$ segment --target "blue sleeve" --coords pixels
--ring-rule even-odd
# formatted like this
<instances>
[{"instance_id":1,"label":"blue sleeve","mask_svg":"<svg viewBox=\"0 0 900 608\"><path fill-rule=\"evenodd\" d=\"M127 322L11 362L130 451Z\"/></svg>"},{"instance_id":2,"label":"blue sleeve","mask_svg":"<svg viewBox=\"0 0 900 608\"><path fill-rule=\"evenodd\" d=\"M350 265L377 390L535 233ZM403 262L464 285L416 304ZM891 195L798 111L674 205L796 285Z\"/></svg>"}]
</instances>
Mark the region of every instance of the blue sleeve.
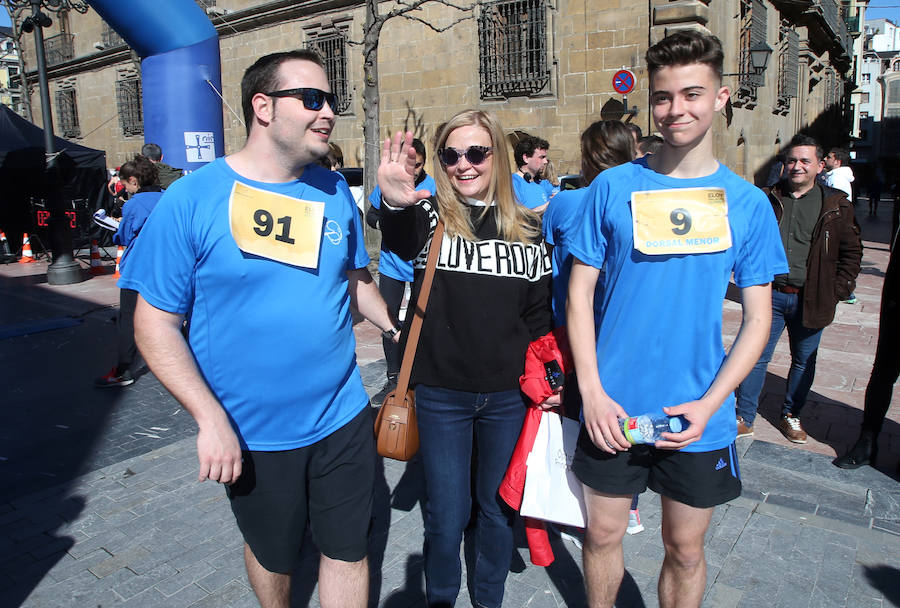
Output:
<instances>
[{"instance_id":1,"label":"blue sleeve","mask_svg":"<svg viewBox=\"0 0 900 608\"><path fill-rule=\"evenodd\" d=\"M592 182L585 196L581 212L581 221L575 222L567 236L567 244L571 253L581 261L598 269L602 268L605 260L607 240L604 229L604 217L607 204L610 197L609 180L601 175Z\"/></svg>"},{"instance_id":2,"label":"blue sleeve","mask_svg":"<svg viewBox=\"0 0 900 608\"><path fill-rule=\"evenodd\" d=\"M542 231L544 240L551 246L555 246L554 238L555 210L559 207L551 201L544 213L542 220Z\"/></svg>"},{"instance_id":3,"label":"blue sleeve","mask_svg":"<svg viewBox=\"0 0 900 608\"><path fill-rule=\"evenodd\" d=\"M198 206L175 182L161 199L141 230L141 238L135 240L129 255L129 260L118 283L119 287L137 290L149 304L157 308L171 313L182 314L187 312L193 299L193 275L197 257L197 249L192 230L195 226L195 210Z\"/></svg>"},{"instance_id":4,"label":"blue sleeve","mask_svg":"<svg viewBox=\"0 0 900 608\"><path fill-rule=\"evenodd\" d=\"M377 184L373 190L368 199L369 203L375 208L380 208L381 195L380 188Z\"/></svg>"},{"instance_id":5,"label":"blue sleeve","mask_svg":"<svg viewBox=\"0 0 900 608\"><path fill-rule=\"evenodd\" d=\"M757 188L751 186L752 190L747 196L748 202L746 213L747 224L744 236L738 244L739 250L735 260L734 273L735 284L740 288L772 282L775 275L787 273L789 269L774 211L765 194Z\"/></svg>"}]
</instances>

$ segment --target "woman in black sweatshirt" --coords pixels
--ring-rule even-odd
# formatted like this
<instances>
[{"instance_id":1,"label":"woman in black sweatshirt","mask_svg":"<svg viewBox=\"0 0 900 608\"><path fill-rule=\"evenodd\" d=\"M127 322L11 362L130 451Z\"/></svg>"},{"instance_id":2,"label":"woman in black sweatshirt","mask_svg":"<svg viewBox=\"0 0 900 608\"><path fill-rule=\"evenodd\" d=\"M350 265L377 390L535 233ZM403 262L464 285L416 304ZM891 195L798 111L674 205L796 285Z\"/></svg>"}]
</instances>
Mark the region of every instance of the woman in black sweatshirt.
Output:
<instances>
[{"instance_id":1,"label":"woman in black sweatshirt","mask_svg":"<svg viewBox=\"0 0 900 608\"><path fill-rule=\"evenodd\" d=\"M415 302L423 279L425 262L439 217L446 227L410 382L416 387L417 413L426 486L426 502L424 510L426 595L429 606L453 606L460 589L461 569L458 550L471 513L473 487L478 508L474 544L475 565L469 572L475 606L500 608L513 548L513 514L496 494L521 429L526 407L518 384L528 343L550 330L550 260L540 235L540 218L514 199L507 143L500 124L491 113L469 110L452 117L437 133L434 168L437 196L415 190L411 133L385 141L378 177L385 211L381 225L386 246L405 259L413 259L415 280L411 302ZM477 466L472 470L473 447L477 445Z\"/></svg>"}]
</instances>

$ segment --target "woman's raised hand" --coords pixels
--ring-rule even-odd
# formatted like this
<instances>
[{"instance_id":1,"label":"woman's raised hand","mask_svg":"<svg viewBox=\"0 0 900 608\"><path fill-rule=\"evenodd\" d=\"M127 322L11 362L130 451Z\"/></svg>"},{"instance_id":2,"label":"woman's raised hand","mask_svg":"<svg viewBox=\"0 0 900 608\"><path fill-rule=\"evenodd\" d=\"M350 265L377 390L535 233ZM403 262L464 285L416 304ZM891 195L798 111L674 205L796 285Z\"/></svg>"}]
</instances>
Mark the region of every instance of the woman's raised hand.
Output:
<instances>
[{"instance_id":1,"label":"woman's raised hand","mask_svg":"<svg viewBox=\"0 0 900 608\"><path fill-rule=\"evenodd\" d=\"M397 131L393 137L385 139L382 150L381 160L377 174L377 180L384 202L393 207L407 207L415 204L419 201L429 197L431 193L427 190L415 190L415 173L416 153L412 145L413 133L408 131L405 133Z\"/></svg>"}]
</instances>

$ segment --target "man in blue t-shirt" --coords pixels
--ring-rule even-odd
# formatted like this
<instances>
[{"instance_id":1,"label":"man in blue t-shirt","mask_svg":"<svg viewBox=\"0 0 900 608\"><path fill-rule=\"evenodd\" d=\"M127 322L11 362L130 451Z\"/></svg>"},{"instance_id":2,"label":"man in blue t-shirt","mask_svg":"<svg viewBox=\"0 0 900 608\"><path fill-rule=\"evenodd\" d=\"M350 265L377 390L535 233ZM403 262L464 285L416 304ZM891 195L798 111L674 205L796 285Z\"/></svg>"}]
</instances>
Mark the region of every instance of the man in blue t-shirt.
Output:
<instances>
[{"instance_id":1,"label":"man in blue t-shirt","mask_svg":"<svg viewBox=\"0 0 900 608\"><path fill-rule=\"evenodd\" d=\"M394 317L398 317L407 284L413 284L413 266L412 261L403 260L382 243L379 258L379 291L386 303L390 312ZM380 392L373 397L373 404L378 405L388 393L396 388L401 365L402 354L398 342L383 336L383 348L385 356L387 382ZM415 186L417 190L426 190L433 195L437 192L434 179L425 172L425 164L427 157L424 143L416 137L412 142L416 157L415 164ZM380 229L381 207L381 190L377 185L369 197L370 206L366 216L366 221L372 228Z\"/></svg>"},{"instance_id":2,"label":"man in blue t-shirt","mask_svg":"<svg viewBox=\"0 0 900 608\"><path fill-rule=\"evenodd\" d=\"M518 142L514 147L514 153L517 170L512 175L513 189L520 203L537 212L541 212L546 208L551 195L542 185L543 181L543 172L548 163L547 154L550 142L536 137L528 136Z\"/></svg>"},{"instance_id":3,"label":"man in blue t-shirt","mask_svg":"<svg viewBox=\"0 0 900 608\"><path fill-rule=\"evenodd\" d=\"M370 409L356 361L350 309L352 305L381 329L394 335L399 331L369 274L360 218L345 181L315 162L328 153L336 103L320 58L312 51L301 50L264 56L246 70L240 87L248 137L241 151L215 161L172 184L145 225L119 286L139 291L134 334L150 369L198 422L199 479L223 483L245 542L244 554L249 580L262 606L287 606L290 598L290 576L299 561L307 523L321 555L318 582L322 605L365 607L368 593L367 536L370 521L376 458ZM181 333L183 319L190 319L187 340Z\"/></svg>"},{"instance_id":4,"label":"man in blue t-shirt","mask_svg":"<svg viewBox=\"0 0 900 608\"><path fill-rule=\"evenodd\" d=\"M590 606L613 606L624 571L622 546L632 495L649 488L661 495L665 557L659 577L660 605L700 606L705 585L704 537L714 506L739 497L741 490L734 442L736 434L733 390L752 368L766 342L771 316L770 281L787 268L772 209L763 193L718 163L713 154L712 123L729 98L729 89L722 85L722 48L717 38L690 31L672 34L647 50L652 117L665 143L657 154L602 172L587 192L582 221L567 242L576 259L571 271L567 304L568 329L583 406L583 424L572 468L584 485L588 519L583 558ZM689 425L679 433L666 433L653 445L630 445L621 428L621 418L661 413L682 417ZM722 347L722 305L731 275L742 292L743 323L729 354ZM594 288L602 267L607 273L601 299L594 301Z\"/></svg>"}]
</instances>

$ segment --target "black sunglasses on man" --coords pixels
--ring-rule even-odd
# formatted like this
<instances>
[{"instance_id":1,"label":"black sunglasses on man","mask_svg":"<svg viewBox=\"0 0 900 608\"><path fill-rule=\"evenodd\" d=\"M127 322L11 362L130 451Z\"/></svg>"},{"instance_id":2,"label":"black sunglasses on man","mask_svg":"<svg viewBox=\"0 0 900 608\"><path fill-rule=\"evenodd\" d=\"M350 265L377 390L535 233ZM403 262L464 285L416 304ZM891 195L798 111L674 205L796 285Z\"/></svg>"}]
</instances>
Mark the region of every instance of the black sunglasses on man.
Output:
<instances>
[{"instance_id":1,"label":"black sunglasses on man","mask_svg":"<svg viewBox=\"0 0 900 608\"><path fill-rule=\"evenodd\" d=\"M293 97L302 101L305 109L313 111L321 110L326 101L335 113L337 105L337 96L333 93L327 92L314 88L294 88L268 92L263 94L272 97Z\"/></svg>"}]
</instances>

